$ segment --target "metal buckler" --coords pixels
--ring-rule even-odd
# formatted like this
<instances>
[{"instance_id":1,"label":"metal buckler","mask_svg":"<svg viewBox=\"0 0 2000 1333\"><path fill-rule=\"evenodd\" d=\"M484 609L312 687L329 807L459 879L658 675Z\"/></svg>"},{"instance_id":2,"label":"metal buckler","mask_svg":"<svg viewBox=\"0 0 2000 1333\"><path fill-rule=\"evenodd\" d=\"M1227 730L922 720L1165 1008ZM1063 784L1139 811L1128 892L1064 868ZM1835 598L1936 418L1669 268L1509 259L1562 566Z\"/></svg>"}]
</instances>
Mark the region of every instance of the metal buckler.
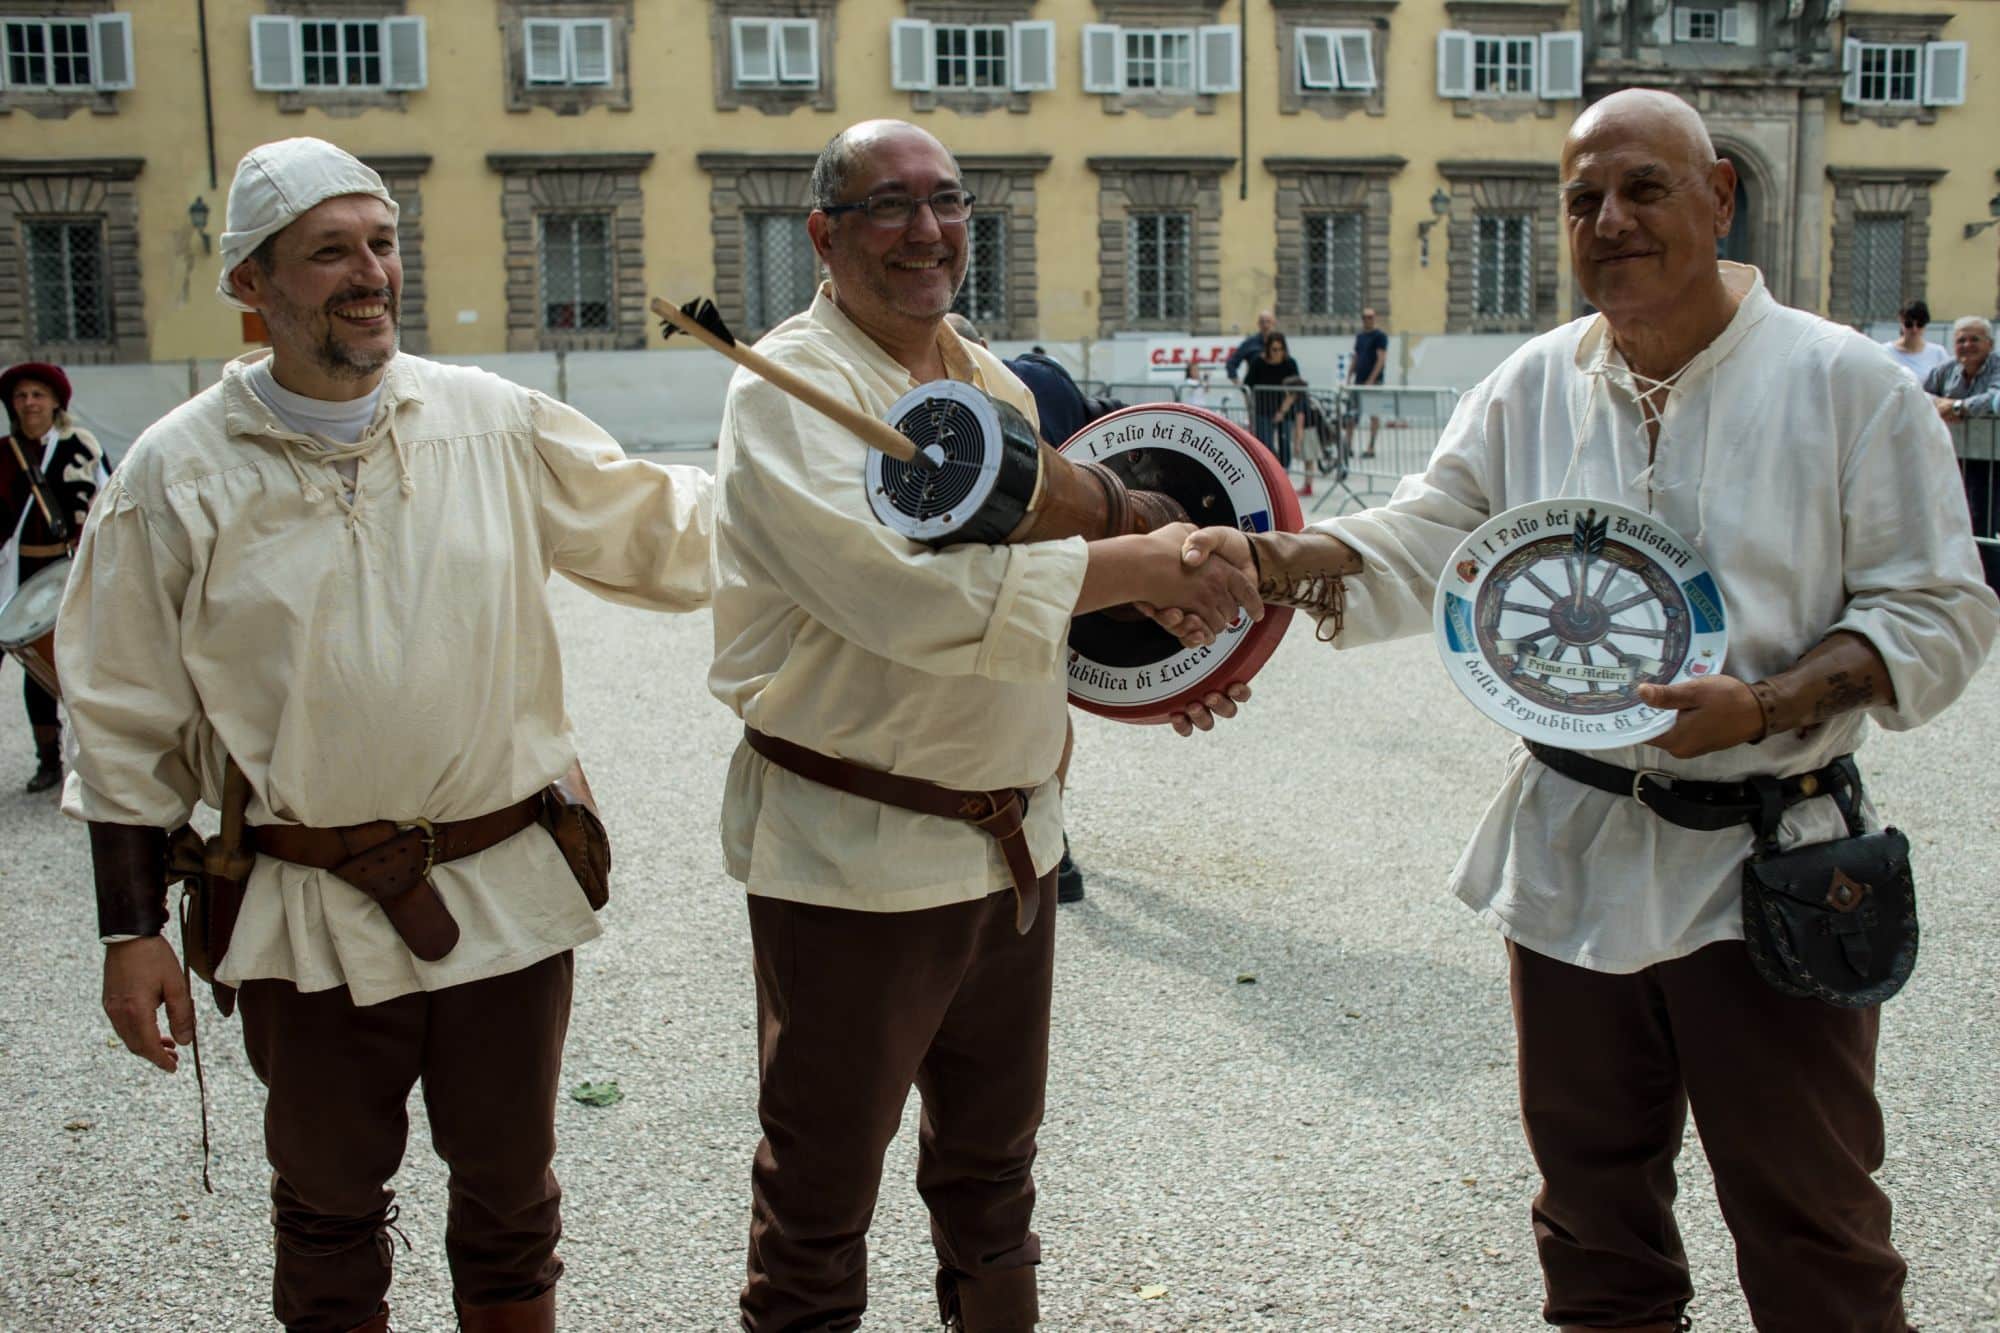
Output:
<instances>
[{"instance_id":1,"label":"metal buckler","mask_svg":"<svg viewBox=\"0 0 2000 1333\"><path fill-rule=\"evenodd\" d=\"M1634 771L1630 794L1633 799L1644 808L1653 809L1643 797L1643 781L1649 777L1657 779L1666 786L1671 786L1674 780L1671 774L1658 770L1639 769Z\"/></svg>"},{"instance_id":2,"label":"metal buckler","mask_svg":"<svg viewBox=\"0 0 2000 1333\"><path fill-rule=\"evenodd\" d=\"M429 819L419 818L410 821L398 822L397 827L399 833L416 831L421 834L424 850L424 860L416 878L425 879L436 863L437 849L437 834Z\"/></svg>"}]
</instances>

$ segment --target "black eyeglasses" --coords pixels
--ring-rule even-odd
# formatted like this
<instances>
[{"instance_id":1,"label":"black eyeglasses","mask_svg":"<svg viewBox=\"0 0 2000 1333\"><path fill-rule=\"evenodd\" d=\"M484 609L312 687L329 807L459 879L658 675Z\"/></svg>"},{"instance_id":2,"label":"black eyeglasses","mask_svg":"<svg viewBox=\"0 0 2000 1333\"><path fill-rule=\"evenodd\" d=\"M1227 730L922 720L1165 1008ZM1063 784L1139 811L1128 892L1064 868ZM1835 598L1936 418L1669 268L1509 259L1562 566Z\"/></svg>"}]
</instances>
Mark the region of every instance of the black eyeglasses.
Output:
<instances>
[{"instance_id":1,"label":"black eyeglasses","mask_svg":"<svg viewBox=\"0 0 2000 1333\"><path fill-rule=\"evenodd\" d=\"M864 212L871 223L884 228L906 227L913 219L918 206L927 204L939 225L953 225L965 222L970 215L976 196L962 189L940 190L926 198L899 192L890 192L872 195L861 201L831 205L818 210L829 216L856 211Z\"/></svg>"}]
</instances>

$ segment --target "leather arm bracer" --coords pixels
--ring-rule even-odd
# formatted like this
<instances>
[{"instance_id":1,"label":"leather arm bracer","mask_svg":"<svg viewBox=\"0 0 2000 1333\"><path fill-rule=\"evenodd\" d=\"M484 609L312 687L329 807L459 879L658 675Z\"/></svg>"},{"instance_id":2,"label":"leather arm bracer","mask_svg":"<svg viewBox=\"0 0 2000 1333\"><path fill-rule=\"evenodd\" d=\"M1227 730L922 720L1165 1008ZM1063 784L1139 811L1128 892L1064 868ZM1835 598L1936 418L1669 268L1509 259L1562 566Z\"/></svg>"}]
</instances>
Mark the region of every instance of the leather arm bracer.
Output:
<instances>
[{"instance_id":1,"label":"leather arm bracer","mask_svg":"<svg viewBox=\"0 0 2000 1333\"><path fill-rule=\"evenodd\" d=\"M147 936L161 934L167 923L167 832L157 828L91 821L89 826L100 936Z\"/></svg>"},{"instance_id":2,"label":"leather arm bracer","mask_svg":"<svg viewBox=\"0 0 2000 1333\"><path fill-rule=\"evenodd\" d=\"M1038 495L1028 514L1008 537L1009 544L1051 540L1076 536L1092 540L1148 532L1170 523L1188 521L1181 504L1161 492L1129 489L1118 474L1102 464L1078 464L1043 442L1040 448L1041 483Z\"/></svg>"}]
</instances>

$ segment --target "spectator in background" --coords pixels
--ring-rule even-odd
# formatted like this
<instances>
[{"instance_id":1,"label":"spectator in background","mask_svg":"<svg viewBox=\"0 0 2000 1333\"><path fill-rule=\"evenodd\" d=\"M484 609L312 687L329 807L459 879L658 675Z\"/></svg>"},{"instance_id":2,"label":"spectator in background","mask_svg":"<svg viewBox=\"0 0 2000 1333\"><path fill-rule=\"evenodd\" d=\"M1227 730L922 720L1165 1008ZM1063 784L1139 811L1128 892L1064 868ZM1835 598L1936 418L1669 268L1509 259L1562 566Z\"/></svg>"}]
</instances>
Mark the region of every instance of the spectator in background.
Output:
<instances>
[{"instance_id":1,"label":"spectator in background","mask_svg":"<svg viewBox=\"0 0 2000 1333\"><path fill-rule=\"evenodd\" d=\"M1179 402L1207 409L1211 406L1208 382L1198 360L1191 360L1186 366L1183 383L1180 387Z\"/></svg>"},{"instance_id":2,"label":"spectator in background","mask_svg":"<svg viewBox=\"0 0 2000 1333\"><path fill-rule=\"evenodd\" d=\"M1388 340L1387 333L1377 327L1377 312L1371 308L1362 311L1362 331L1356 335L1346 383L1358 386L1372 386L1381 384L1386 367ZM1366 449L1361 452L1362 457L1374 457L1380 416L1370 414L1370 434Z\"/></svg>"},{"instance_id":3,"label":"spectator in background","mask_svg":"<svg viewBox=\"0 0 2000 1333\"><path fill-rule=\"evenodd\" d=\"M1277 391L1288 379L1301 378L1298 364L1289 354L1287 341L1283 333L1275 329L1264 335L1262 354L1245 369L1242 382L1249 394L1252 425L1254 435L1275 453L1283 467L1289 470L1291 459L1289 424L1279 416L1280 405L1288 396Z\"/></svg>"},{"instance_id":4,"label":"spectator in background","mask_svg":"<svg viewBox=\"0 0 2000 1333\"><path fill-rule=\"evenodd\" d=\"M1262 355L1265 340L1275 327L1275 316L1270 310L1259 311L1256 317L1256 332L1244 338L1225 362L1225 374L1233 382L1238 380L1240 369L1247 363L1253 363Z\"/></svg>"},{"instance_id":5,"label":"spectator in background","mask_svg":"<svg viewBox=\"0 0 2000 1333\"><path fill-rule=\"evenodd\" d=\"M1995 355L1991 322L1979 316L1965 316L1953 322L1952 345L1954 360L1938 364L1924 378L1924 388L1931 396L1940 416L1948 422L1961 421L1968 416L1991 412L1982 405L1990 400L1991 391L2000 386L2000 356ZM1968 411L1968 400L1981 400Z\"/></svg>"},{"instance_id":6,"label":"spectator in background","mask_svg":"<svg viewBox=\"0 0 2000 1333\"><path fill-rule=\"evenodd\" d=\"M1124 405L1114 400L1086 395L1062 365L1037 346L1031 351L1004 361L1029 390L1036 403L1041 438L1052 447L1058 447L1091 421ZM1081 873L1073 859L1065 831L1063 853L1058 867L1057 894L1058 904L1081 901L1086 895ZM959 338L987 348L988 342L968 318L955 312L946 315L945 322Z\"/></svg>"},{"instance_id":7,"label":"spectator in background","mask_svg":"<svg viewBox=\"0 0 2000 1333\"><path fill-rule=\"evenodd\" d=\"M1881 344L1892 357L1921 382L1938 366L1950 360L1952 354L1940 344L1929 342L1924 334L1931 319L1930 309L1923 300L1915 300L1904 306L1900 312L1901 332L1899 337Z\"/></svg>"}]
</instances>

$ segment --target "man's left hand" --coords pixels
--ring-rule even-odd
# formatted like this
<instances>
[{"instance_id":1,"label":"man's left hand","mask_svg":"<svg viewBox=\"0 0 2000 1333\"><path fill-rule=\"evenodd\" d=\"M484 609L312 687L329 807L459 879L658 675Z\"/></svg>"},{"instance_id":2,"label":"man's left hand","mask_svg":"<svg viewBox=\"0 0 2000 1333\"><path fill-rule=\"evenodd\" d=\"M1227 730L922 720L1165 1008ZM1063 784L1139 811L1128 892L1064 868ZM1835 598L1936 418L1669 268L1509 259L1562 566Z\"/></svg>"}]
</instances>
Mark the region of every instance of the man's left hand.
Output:
<instances>
[{"instance_id":1,"label":"man's left hand","mask_svg":"<svg viewBox=\"0 0 2000 1333\"><path fill-rule=\"evenodd\" d=\"M1197 730L1206 732L1212 729L1217 718L1233 718L1237 712L1237 704L1248 701L1252 694L1248 683L1238 682L1230 685L1223 692L1211 692L1182 712L1173 713L1169 720L1178 736L1187 737Z\"/></svg>"},{"instance_id":2,"label":"man's left hand","mask_svg":"<svg viewBox=\"0 0 2000 1333\"><path fill-rule=\"evenodd\" d=\"M1748 684L1734 677L1719 675L1668 685L1640 685L1637 692L1641 701L1650 706L1679 712L1674 726L1665 734L1649 743L1685 760L1758 740L1764 733L1763 711Z\"/></svg>"}]
</instances>

